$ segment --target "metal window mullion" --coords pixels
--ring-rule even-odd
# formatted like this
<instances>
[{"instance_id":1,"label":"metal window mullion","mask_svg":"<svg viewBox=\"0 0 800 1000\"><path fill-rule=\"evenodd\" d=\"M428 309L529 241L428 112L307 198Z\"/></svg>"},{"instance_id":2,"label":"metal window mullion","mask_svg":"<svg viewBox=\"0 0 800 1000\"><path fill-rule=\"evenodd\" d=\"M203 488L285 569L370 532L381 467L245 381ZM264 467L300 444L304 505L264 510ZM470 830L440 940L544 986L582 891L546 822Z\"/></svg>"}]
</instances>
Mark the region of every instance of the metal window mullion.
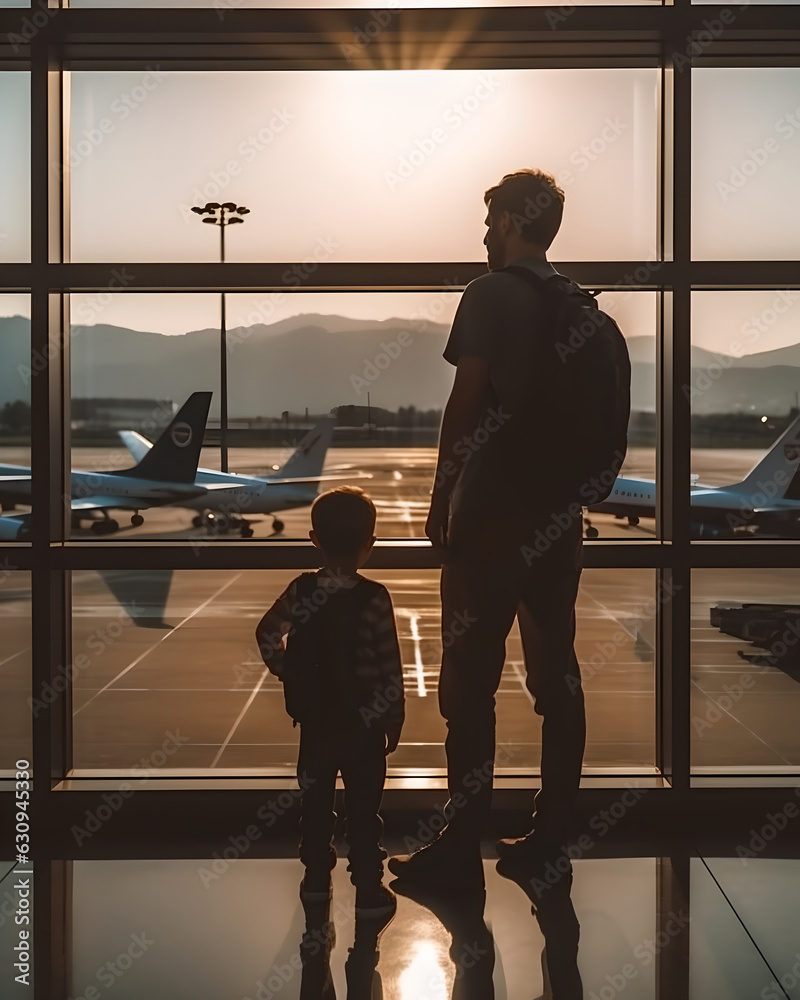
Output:
<instances>
[{"instance_id":1,"label":"metal window mullion","mask_svg":"<svg viewBox=\"0 0 800 1000\"><path fill-rule=\"evenodd\" d=\"M690 786L690 525L691 509L689 496L691 412L684 386L689 383L690 359L691 161L691 76L689 68L678 56L683 54L686 35L676 19L676 31L665 52L665 72L670 76L671 128L668 143L672 204L671 216L664 223L670 229L673 261L671 290L669 294L669 322L665 324L662 361L663 441L661 464L662 478L662 535L670 544L670 566L660 572L661 597L659 634L662 663L660 679L661 703L661 733L660 750L663 766L675 791L685 793Z\"/></svg>"}]
</instances>

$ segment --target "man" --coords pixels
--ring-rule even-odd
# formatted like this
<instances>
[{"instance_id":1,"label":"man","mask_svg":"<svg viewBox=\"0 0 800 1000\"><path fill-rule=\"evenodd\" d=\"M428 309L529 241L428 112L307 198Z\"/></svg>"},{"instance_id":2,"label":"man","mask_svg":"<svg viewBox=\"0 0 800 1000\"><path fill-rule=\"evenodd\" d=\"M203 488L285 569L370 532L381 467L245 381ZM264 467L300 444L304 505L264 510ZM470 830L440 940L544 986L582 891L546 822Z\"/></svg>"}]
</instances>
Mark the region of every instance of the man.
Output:
<instances>
[{"instance_id":1,"label":"man","mask_svg":"<svg viewBox=\"0 0 800 1000\"><path fill-rule=\"evenodd\" d=\"M436 472L426 534L443 558L441 582L443 651L438 700L448 728L446 747L450 800L445 810L447 825L438 839L407 857L390 859L389 867L396 875L445 886L484 885L479 842L491 804L495 740L495 697L504 664L506 637L518 615L529 691L542 722L541 790L536 794L533 831L520 841L499 842L498 851L522 859L557 847L568 834L579 782L585 739L585 711L578 664L574 651L575 601L579 583L582 527L580 515L564 513L570 506L559 483L559 453L539 403L546 395L539 358L548 332L547 295L519 276L503 270L513 262L544 278L556 273L545 257L561 223L564 195L551 176L538 170L519 170L485 192L489 273L469 282L460 302L443 357L457 367L454 384L443 415Z\"/></svg>"}]
</instances>

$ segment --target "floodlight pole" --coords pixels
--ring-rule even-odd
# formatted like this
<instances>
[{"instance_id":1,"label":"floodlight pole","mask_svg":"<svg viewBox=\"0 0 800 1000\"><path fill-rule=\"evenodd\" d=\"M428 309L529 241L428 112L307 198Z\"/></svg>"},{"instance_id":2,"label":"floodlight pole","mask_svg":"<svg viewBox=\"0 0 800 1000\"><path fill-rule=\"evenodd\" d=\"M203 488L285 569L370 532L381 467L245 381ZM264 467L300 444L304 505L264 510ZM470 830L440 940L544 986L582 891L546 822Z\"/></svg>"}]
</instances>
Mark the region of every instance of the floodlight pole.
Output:
<instances>
[{"instance_id":1,"label":"floodlight pole","mask_svg":"<svg viewBox=\"0 0 800 1000\"><path fill-rule=\"evenodd\" d=\"M228 393L226 315L225 291L221 295L220 354L220 463L222 472L228 472ZM201 215L207 214L209 218L202 219L204 222L218 225L220 229L220 262L225 263L225 227L231 223L243 223L242 215L249 214L250 210L243 206L237 206L234 202L222 203L207 203L204 207L194 206L191 211Z\"/></svg>"}]
</instances>

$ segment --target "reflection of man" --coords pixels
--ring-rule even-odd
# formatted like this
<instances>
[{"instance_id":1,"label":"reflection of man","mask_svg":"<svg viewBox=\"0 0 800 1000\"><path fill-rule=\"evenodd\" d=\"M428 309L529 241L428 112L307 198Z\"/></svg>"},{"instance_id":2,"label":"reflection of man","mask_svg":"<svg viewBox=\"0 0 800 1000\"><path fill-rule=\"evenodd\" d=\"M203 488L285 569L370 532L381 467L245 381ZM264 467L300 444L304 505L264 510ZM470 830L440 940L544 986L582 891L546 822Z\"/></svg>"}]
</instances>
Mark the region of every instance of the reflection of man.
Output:
<instances>
[{"instance_id":1,"label":"reflection of man","mask_svg":"<svg viewBox=\"0 0 800 1000\"><path fill-rule=\"evenodd\" d=\"M537 381L537 354L547 331L544 293L525 280L502 269L514 262L544 279L556 273L545 257L561 223L564 195L549 174L524 169L508 176L485 193L489 273L471 281L463 293L443 357L456 366L455 380L443 417L436 474L426 533L444 560L441 581L443 652L438 701L448 727L446 746L450 800L446 809L448 824L437 841L406 857L389 860L395 875L443 884L483 884L479 839L491 802L495 741L495 698L504 664L506 637L518 615L523 647L527 688L542 719L541 789L535 797L534 831L522 841L499 845L498 849L526 855L559 844L567 833L579 782L585 738L585 716L579 669L574 652L574 606L580 573L581 517L566 514L556 454L548 455L548 428L530 401L542 398L546 386ZM506 701L507 711L520 711L518 697Z\"/></svg>"}]
</instances>

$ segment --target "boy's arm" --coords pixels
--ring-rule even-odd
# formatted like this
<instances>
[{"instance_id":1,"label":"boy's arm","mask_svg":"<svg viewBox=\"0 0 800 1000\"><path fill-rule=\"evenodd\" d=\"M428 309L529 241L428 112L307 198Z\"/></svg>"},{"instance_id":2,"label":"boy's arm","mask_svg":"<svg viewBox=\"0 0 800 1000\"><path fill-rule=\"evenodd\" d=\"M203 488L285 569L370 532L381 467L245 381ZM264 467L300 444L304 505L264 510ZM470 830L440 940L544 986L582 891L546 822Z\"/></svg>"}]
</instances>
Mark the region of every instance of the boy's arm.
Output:
<instances>
[{"instance_id":1,"label":"boy's arm","mask_svg":"<svg viewBox=\"0 0 800 1000\"><path fill-rule=\"evenodd\" d=\"M296 590L295 581L292 582L264 615L257 626L255 634L261 657L271 673L283 679L283 661L286 645L286 638L292 627L292 617L291 610L296 600Z\"/></svg>"},{"instance_id":2,"label":"boy's arm","mask_svg":"<svg viewBox=\"0 0 800 1000\"><path fill-rule=\"evenodd\" d=\"M387 590L383 588L382 592L375 597L373 604L373 641L380 673L380 689L387 705L383 727L387 736L387 754L392 752L397 748L404 720L404 687L401 656L391 599Z\"/></svg>"}]
</instances>

